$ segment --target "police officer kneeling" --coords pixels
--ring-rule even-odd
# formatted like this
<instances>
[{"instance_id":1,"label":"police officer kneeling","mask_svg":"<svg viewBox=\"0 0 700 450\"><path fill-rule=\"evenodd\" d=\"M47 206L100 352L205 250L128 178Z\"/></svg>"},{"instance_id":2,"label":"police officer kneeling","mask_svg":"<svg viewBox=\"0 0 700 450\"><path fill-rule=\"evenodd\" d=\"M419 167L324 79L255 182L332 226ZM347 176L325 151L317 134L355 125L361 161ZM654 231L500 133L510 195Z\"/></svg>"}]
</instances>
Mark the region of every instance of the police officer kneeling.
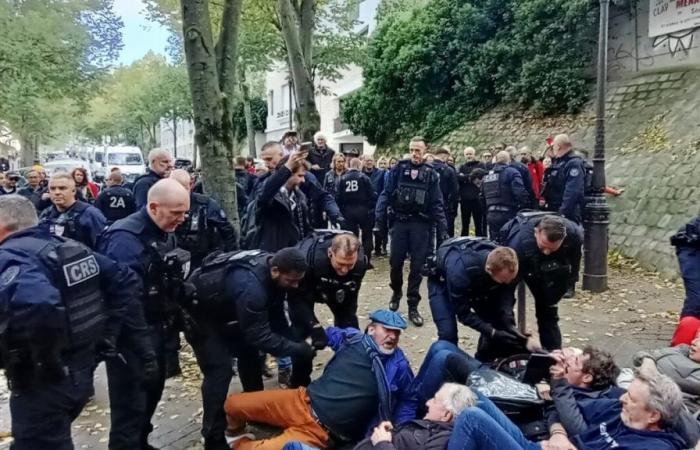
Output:
<instances>
[{"instance_id":1,"label":"police officer kneeling","mask_svg":"<svg viewBox=\"0 0 700 450\"><path fill-rule=\"evenodd\" d=\"M483 238L458 237L446 240L437 250L436 261L428 280L428 289L431 312L438 331L438 338L457 344L458 339L457 320L480 333L476 358L482 361L488 361L524 352L528 338L516 331L513 311L514 301L513 284L518 272L518 260L515 252L509 248L500 246Z\"/></svg>"},{"instance_id":2,"label":"police officer kneeling","mask_svg":"<svg viewBox=\"0 0 700 450\"><path fill-rule=\"evenodd\" d=\"M35 209L29 199L16 195L0 196L0 362L6 373L11 391L10 406L14 450L72 450L71 424L94 393L93 376L98 356L115 358L116 335L129 303L138 290L138 279L132 271L92 251L78 242L51 236L46 230L38 227Z\"/></svg>"},{"instance_id":3,"label":"police officer kneeling","mask_svg":"<svg viewBox=\"0 0 700 450\"><path fill-rule=\"evenodd\" d=\"M164 179L157 182L150 188L146 207L110 226L101 237L98 246L101 252L116 261L127 265L138 274L143 291L128 312L131 321L123 325L118 348L128 364L121 364L117 361L107 361L107 367L111 412L110 449L150 449L148 435L152 429L150 420L162 395L165 379L165 338L173 325L184 316L177 302L177 294L189 269L189 253L176 247L176 239L173 232L184 220L189 207L189 194L176 180Z\"/></svg>"},{"instance_id":4,"label":"police officer kneeling","mask_svg":"<svg viewBox=\"0 0 700 450\"><path fill-rule=\"evenodd\" d=\"M201 334L188 336L204 376L202 384L203 408L203 423L202 432L207 450L228 449L224 436L226 422L223 407L232 375L231 356L237 356L239 375L245 392L263 390L262 373L259 357L260 351L277 356L290 356L310 364L316 352L308 343L293 341L285 307L288 291L296 289L308 268L303 254L297 248L284 248L273 255L259 250L250 250L213 255L204 260L201 268L195 271L187 281L196 290L191 308ZM290 312L289 316L293 321L298 315ZM289 304L290 311L295 306L292 300ZM308 323L310 319L306 317L301 323ZM296 376L293 372L292 379L293 384Z\"/></svg>"},{"instance_id":5,"label":"police officer kneeling","mask_svg":"<svg viewBox=\"0 0 700 450\"><path fill-rule=\"evenodd\" d=\"M583 231L577 224L563 217L544 212L521 212L503 227L501 233L504 239L501 243L513 249L518 254L519 268L518 278L526 282L535 300L535 308L541 345L548 350L560 349L562 341L559 325L558 309L557 305L568 289L569 280L578 277Z\"/></svg>"}]
</instances>

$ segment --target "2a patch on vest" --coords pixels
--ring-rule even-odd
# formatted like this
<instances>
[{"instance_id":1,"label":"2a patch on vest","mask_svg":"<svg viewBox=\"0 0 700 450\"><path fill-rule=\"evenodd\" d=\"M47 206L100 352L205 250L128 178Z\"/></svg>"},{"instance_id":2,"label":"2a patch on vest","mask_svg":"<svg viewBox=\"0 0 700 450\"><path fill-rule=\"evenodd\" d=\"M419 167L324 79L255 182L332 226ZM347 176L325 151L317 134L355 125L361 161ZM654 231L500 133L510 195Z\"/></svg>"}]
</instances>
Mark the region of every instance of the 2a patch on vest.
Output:
<instances>
[{"instance_id":1,"label":"2a patch on vest","mask_svg":"<svg viewBox=\"0 0 700 450\"><path fill-rule=\"evenodd\" d=\"M68 287L70 287L83 282L100 274L100 268L93 254L87 257L63 266L63 270L66 281Z\"/></svg>"}]
</instances>

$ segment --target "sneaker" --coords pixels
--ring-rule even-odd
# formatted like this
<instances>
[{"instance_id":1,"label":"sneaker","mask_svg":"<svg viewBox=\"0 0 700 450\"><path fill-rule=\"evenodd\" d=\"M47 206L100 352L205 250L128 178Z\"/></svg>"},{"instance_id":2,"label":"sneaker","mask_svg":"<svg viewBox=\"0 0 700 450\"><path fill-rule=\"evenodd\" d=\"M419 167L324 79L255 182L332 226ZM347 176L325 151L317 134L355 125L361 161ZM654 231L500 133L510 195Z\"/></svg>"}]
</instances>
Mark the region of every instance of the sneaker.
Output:
<instances>
[{"instance_id":1,"label":"sneaker","mask_svg":"<svg viewBox=\"0 0 700 450\"><path fill-rule=\"evenodd\" d=\"M290 382L291 376L291 368L287 369L278 369L278 384L281 389L289 389L291 384Z\"/></svg>"},{"instance_id":2,"label":"sneaker","mask_svg":"<svg viewBox=\"0 0 700 450\"><path fill-rule=\"evenodd\" d=\"M408 313L409 319L415 326L419 327L423 326L424 322L424 321L417 308L417 307L413 306L415 307L409 307L409 311Z\"/></svg>"},{"instance_id":3,"label":"sneaker","mask_svg":"<svg viewBox=\"0 0 700 450\"><path fill-rule=\"evenodd\" d=\"M234 444L239 441L244 439L252 441L256 439L254 435L252 433L248 433L237 435L229 435L228 432L225 436L226 442L232 450L234 448Z\"/></svg>"},{"instance_id":4,"label":"sneaker","mask_svg":"<svg viewBox=\"0 0 700 450\"><path fill-rule=\"evenodd\" d=\"M575 297L575 288L574 286L570 286L567 290L563 296L563 298L570 299Z\"/></svg>"},{"instance_id":5,"label":"sneaker","mask_svg":"<svg viewBox=\"0 0 700 450\"><path fill-rule=\"evenodd\" d=\"M393 293L389 305L389 309L394 312L398 310L399 308L401 298L401 294L399 293Z\"/></svg>"}]
</instances>

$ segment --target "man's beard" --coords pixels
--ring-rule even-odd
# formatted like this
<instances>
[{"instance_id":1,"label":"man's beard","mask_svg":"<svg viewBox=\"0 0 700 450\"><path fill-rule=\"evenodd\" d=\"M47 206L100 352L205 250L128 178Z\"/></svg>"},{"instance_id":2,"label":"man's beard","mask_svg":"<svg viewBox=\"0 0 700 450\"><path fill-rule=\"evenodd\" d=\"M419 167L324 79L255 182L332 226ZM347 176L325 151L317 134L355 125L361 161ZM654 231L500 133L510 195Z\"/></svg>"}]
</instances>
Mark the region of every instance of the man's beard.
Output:
<instances>
[{"instance_id":1,"label":"man's beard","mask_svg":"<svg viewBox=\"0 0 700 450\"><path fill-rule=\"evenodd\" d=\"M378 345L377 347L380 353L381 353L384 355L391 355L396 351L396 347L389 349L384 348L382 345Z\"/></svg>"}]
</instances>

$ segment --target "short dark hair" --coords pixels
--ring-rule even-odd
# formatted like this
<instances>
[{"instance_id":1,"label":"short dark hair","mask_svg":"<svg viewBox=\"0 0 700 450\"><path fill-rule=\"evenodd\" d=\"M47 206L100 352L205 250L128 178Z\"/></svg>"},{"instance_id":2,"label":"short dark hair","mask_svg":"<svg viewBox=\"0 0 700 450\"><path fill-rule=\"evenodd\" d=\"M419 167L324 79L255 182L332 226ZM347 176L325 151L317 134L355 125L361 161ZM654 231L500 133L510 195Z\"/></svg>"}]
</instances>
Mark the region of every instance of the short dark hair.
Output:
<instances>
[{"instance_id":1,"label":"short dark hair","mask_svg":"<svg viewBox=\"0 0 700 450\"><path fill-rule=\"evenodd\" d=\"M438 148L438 149L434 151L435 156L436 155L445 154L449 156L451 156L450 152L447 149L443 148Z\"/></svg>"},{"instance_id":2,"label":"short dark hair","mask_svg":"<svg viewBox=\"0 0 700 450\"><path fill-rule=\"evenodd\" d=\"M235 159L235 164L239 166L244 166L246 162L246 158L241 156L237 156Z\"/></svg>"},{"instance_id":3,"label":"short dark hair","mask_svg":"<svg viewBox=\"0 0 700 450\"><path fill-rule=\"evenodd\" d=\"M306 272L308 268L308 266L305 255L300 250L295 247L288 247L280 250L274 254L270 261L270 266L277 269L282 273L293 273L302 274Z\"/></svg>"},{"instance_id":4,"label":"short dark hair","mask_svg":"<svg viewBox=\"0 0 700 450\"><path fill-rule=\"evenodd\" d=\"M469 176L469 180L473 182L473 181L477 179L481 179L485 176L487 172L483 169L479 168L475 168L470 172Z\"/></svg>"},{"instance_id":5,"label":"short dark hair","mask_svg":"<svg viewBox=\"0 0 700 450\"><path fill-rule=\"evenodd\" d=\"M596 348L592 346L586 346L583 350L583 354L589 357L583 362L582 367L583 372L592 375L591 388L595 390L601 390L615 384L620 372L619 366L617 366L611 353L601 349Z\"/></svg>"},{"instance_id":6,"label":"short dark hair","mask_svg":"<svg viewBox=\"0 0 700 450\"><path fill-rule=\"evenodd\" d=\"M277 141L269 141L264 144L263 145L261 149L261 153L265 151L270 148L275 147L280 147L280 143Z\"/></svg>"},{"instance_id":7,"label":"short dark hair","mask_svg":"<svg viewBox=\"0 0 700 450\"><path fill-rule=\"evenodd\" d=\"M426 139L424 137L420 136L415 136L411 138L410 143L417 142L423 142L428 148L428 143Z\"/></svg>"},{"instance_id":8,"label":"short dark hair","mask_svg":"<svg viewBox=\"0 0 700 450\"><path fill-rule=\"evenodd\" d=\"M254 158L251 156L247 156L245 159L245 160L250 162L254 162Z\"/></svg>"},{"instance_id":9,"label":"short dark hair","mask_svg":"<svg viewBox=\"0 0 700 450\"><path fill-rule=\"evenodd\" d=\"M557 242L563 240L566 236L566 222L562 217L551 215L547 215L541 219L541 221L535 227L546 235L545 236L549 242Z\"/></svg>"}]
</instances>

